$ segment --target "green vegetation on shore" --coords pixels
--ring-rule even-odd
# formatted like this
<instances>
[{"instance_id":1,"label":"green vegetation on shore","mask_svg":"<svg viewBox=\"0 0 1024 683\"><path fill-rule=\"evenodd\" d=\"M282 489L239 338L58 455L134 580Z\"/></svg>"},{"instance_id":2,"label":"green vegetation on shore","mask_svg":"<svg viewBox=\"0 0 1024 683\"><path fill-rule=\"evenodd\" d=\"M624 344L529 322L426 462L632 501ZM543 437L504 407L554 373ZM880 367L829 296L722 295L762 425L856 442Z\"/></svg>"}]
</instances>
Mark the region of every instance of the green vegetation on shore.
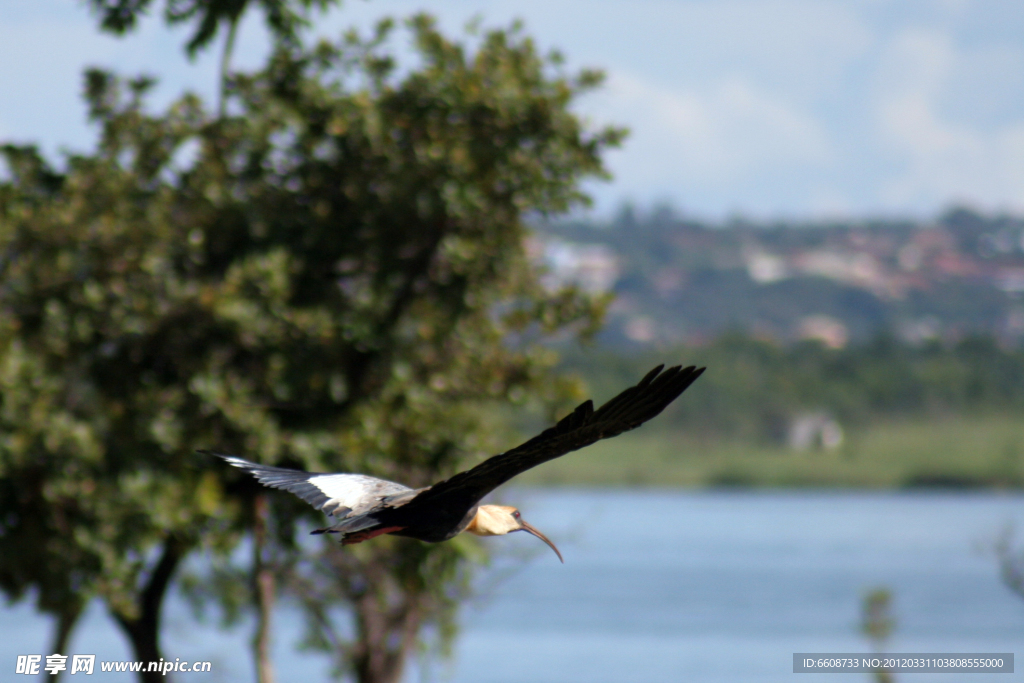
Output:
<instances>
[{"instance_id":1,"label":"green vegetation on shore","mask_svg":"<svg viewBox=\"0 0 1024 683\"><path fill-rule=\"evenodd\" d=\"M905 419L868 424L848 432L844 443L836 449L796 451L782 444L761 445L716 438L702 439L678 430L642 430L600 443L529 471L516 481L524 485L672 486L695 487L721 486L842 487L891 488L911 487L1018 488L1024 485L1024 422L1018 414Z\"/></svg>"},{"instance_id":2,"label":"green vegetation on shore","mask_svg":"<svg viewBox=\"0 0 1024 683\"><path fill-rule=\"evenodd\" d=\"M812 342L786 346L733 333L702 346L668 348L628 354L601 347L564 352L563 368L584 378L588 393L598 405L660 363L705 365L709 369L689 391L652 422L636 432L602 442L526 473L520 481L536 485L746 486L901 487L1024 487L1024 349L1004 347L988 337L967 337L954 342L909 346L884 335L868 343L834 350ZM823 432L800 439L800 423L831 424L834 444L827 449ZM532 434L541 424L519 425L522 434Z\"/></svg>"}]
</instances>

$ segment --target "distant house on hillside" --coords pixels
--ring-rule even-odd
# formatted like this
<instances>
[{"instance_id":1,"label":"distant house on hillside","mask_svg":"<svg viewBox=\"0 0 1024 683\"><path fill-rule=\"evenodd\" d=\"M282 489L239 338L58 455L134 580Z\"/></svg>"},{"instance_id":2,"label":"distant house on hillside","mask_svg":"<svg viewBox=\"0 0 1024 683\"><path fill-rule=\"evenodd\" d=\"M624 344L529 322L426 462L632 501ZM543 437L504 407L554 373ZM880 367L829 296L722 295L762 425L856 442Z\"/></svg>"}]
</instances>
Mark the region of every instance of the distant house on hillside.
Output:
<instances>
[{"instance_id":1,"label":"distant house on hillside","mask_svg":"<svg viewBox=\"0 0 1024 683\"><path fill-rule=\"evenodd\" d=\"M787 442L791 449L802 451L811 450L832 450L839 447L842 443L844 438L843 430L837 421L825 412L812 412L798 415L791 421L787 436Z\"/></svg>"},{"instance_id":2,"label":"distant house on hillside","mask_svg":"<svg viewBox=\"0 0 1024 683\"><path fill-rule=\"evenodd\" d=\"M611 290L618 279L620 271L619 259L615 251L608 245L596 243L588 244L579 244L554 238L549 238L542 240L532 240L528 247L532 256L546 267L545 284L552 288L574 285L590 293L603 293Z\"/></svg>"}]
</instances>

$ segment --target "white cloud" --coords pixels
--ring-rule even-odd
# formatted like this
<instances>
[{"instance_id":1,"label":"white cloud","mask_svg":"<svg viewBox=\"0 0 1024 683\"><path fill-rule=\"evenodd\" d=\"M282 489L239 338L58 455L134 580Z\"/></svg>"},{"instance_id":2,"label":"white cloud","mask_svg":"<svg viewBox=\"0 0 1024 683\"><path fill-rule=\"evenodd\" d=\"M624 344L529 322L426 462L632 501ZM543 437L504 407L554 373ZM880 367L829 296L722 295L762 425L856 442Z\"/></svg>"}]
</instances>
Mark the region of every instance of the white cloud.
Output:
<instances>
[{"instance_id":1,"label":"white cloud","mask_svg":"<svg viewBox=\"0 0 1024 683\"><path fill-rule=\"evenodd\" d=\"M955 200L970 200L984 207L1024 207L1024 46L1013 29L1024 15L1017 0L849 0L841 3L812 0L449 0L427 4L422 0L351 0L316 24L319 32L333 37L353 22L365 27L384 14L404 16L423 8L438 15L444 32L457 35L470 17L481 14L485 26L503 26L519 15L541 49L561 48L571 64L604 67L610 75L607 87L583 100L578 108L598 123L625 124L634 131L624 147L606 158L617 179L611 185L591 186L604 209L627 197L645 203L663 199L704 216L723 216L735 210L754 216L850 213L932 213ZM87 128L80 96L82 67L98 63L131 75L143 71L160 75L161 85L151 104L158 108L186 88L214 97L219 45L190 65L181 53L188 29L167 32L157 16L145 21L140 32L123 40L99 34L82 1L22 0L0 14L0 139L40 140L49 152L65 144L79 149L90 145L96 134ZM254 12L241 31L235 65L252 68L267 54L260 12Z\"/></svg>"},{"instance_id":2,"label":"white cloud","mask_svg":"<svg viewBox=\"0 0 1024 683\"><path fill-rule=\"evenodd\" d=\"M616 71L611 74L606 90L587 103L586 110L606 121L628 121L634 131L627 143L631 155L615 164L619 183L635 194L646 188L656 189L685 185L696 188L795 168L828 164L834 153L823 124L792 103L774 97L741 78L725 79L704 91L671 88L648 81L636 75Z\"/></svg>"},{"instance_id":3,"label":"white cloud","mask_svg":"<svg viewBox=\"0 0 1024 683\"><path fill-rule=\"evenodd\" d=\"M889 147L891 158L898 159L900 171L884 180L880 189L880 200L894 206L948 203L952 201L965 201L991 207L1024 210L1024 114L985 125L975 116L954 116L948 103L956 101L965 84L979 83L972 75L973 69L991 62L956 46L948 33L939 31L907 30L896 37L883 56L879 72L879 86L875 109L881 142ZM1009 59L1014 59L1013 53L1005 53Z\"/></svg>"}]
</instances>

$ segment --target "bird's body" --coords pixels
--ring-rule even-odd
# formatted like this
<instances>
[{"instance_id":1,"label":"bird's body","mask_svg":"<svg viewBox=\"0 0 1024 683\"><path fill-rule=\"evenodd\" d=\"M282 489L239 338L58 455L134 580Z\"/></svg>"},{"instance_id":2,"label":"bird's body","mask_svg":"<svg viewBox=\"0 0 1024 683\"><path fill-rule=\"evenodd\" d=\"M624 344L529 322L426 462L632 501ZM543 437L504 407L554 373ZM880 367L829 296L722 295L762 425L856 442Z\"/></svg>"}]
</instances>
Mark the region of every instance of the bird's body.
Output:
<instances>
[{"instance_id":1,"label":"bird's body","mask_svg":"<svg viewBox=\"0 0 1024 683\"><path fill-rule=\"evenodd\" d=\"M382 534L405 536L427 542L444 542L464 531L478 535L503 535L514 531L525 530L543 540L562 558L556 547L544 535L522 520L518 510L510 506L480 505L480 500L492 490L525 470L595 442L632 429L658 414L700 376L704 369L674 367L664 371L660 365L636 385L627 389L595 411L591 401L587 401L552 427L514 449L492 457L474 467L428 487L413 489L397 483L359 474L316 474L253 463L234 456L215 454L256 477L264 485L289 491L337 520L333 525L313 533L340 533L344 544L358 543Z\"/></svg>"}]
</instances>

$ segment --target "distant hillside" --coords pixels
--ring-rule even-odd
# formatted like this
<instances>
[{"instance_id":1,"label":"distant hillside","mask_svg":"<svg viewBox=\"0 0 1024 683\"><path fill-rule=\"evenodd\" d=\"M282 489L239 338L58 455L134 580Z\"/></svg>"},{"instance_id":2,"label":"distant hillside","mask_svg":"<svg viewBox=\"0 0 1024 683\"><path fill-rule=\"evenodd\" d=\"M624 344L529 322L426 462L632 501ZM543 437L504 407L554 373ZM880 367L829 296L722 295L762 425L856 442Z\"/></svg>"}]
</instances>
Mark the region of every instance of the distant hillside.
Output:
<instances>
[{"instance_id":1,"label":"distant hillside","mask_svg":"<svg viewBox=\"0 0 1024 683\"><path fill-rule=\"evenodd\" d=\"M617 295L601 340L614 346L642 346L705 342L731 329L782 343L815 338L835 348L888 333L912 344L935 340L953 341L975 334L992 335L1008 345L1024 342L1024 217L986 216L959 207L930 222L867 221L814 224L753 224L744 222L710 225L682 218L665 208L641 215L626 209L611 223L564 223L539 226L534 247L554 282L574 282L593 291L611 290Z\"/></svg>"}]
</instances>

